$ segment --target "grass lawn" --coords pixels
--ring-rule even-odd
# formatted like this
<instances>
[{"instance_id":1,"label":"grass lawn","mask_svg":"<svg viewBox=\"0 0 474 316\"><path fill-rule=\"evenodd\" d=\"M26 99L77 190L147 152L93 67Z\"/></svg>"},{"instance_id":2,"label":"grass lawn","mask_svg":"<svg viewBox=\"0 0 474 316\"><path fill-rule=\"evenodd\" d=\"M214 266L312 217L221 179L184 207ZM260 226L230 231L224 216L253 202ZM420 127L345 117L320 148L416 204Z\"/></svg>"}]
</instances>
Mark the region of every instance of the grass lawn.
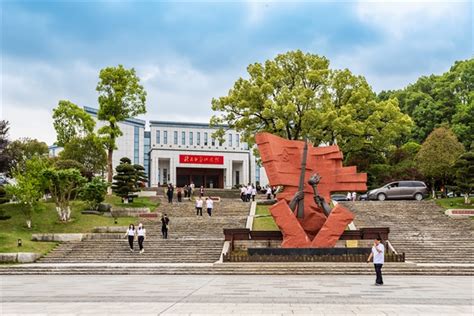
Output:
<instances>
[{"instance_id":1,"label":"grass lawn","mask_svg":"<svg viewBox=\"0 0 474 316\"><path fill-rule=\"evenodd\" d=\"M269 206L265 205L257 205L256 210L256 217L254 218L253 225L253 230L258 230L279 231L279 229L270 213L269 208Z\"/></svg>"},{"instance_id":2,"label":"grass lawn","mask_svg":"<svg viewBox=\"0 0 474 316\"><path fill-rule=\"evenodd\" d=\"M152 212L156 210L159 205L159 199L156 197L142 197L134 198L134 199L133 203L131 203L125 204L121 202L121 198L117 196L113 195L107 196L106 197L105 202L110 204L115 207L140 208L149 207Z\"/></svg>"},{"instance_id":3,"label":"grass lawn","mask_svg":"<svg viewBox=\"0 0 474 316\"><path fill-rule=\"evenodd\" d=\"M59 222L54 203L41 203L38 209L32 212L32 229L27 229L25 218L21 211L21 206L17 204L4 204L0 205L0 210L4 211L6 216L10 214L11 218L7 220L0 220L0 252L30 252L47 253L57 244L53 242L35 242L31 241L31 233L79 233L90 232L95 226L129 226L127 224L136 222L137 218L126 217L117 219L118 223L114 224L114 218L97 215L85 215L80 212L86 207L82 201L74 201L72 204L72 210L71 221L67 223L63 223ZM22 239L23 247L17 247L17 239Z\"/></svg>"},{"instance_id":4,"label":"grass lawn","mask_svg":"<svg viewBox=\"0 0 474 316\"><path fill-rule=\"evenodd\" d=\"M438 205L446 209L474 209L474 204L472 204L468 205L464 204L464 197L457 197L453 198L448 198L438 199L434 200ZM474 198L471 198L471 200L474 200Z\"/></svg>"}]
</instances>

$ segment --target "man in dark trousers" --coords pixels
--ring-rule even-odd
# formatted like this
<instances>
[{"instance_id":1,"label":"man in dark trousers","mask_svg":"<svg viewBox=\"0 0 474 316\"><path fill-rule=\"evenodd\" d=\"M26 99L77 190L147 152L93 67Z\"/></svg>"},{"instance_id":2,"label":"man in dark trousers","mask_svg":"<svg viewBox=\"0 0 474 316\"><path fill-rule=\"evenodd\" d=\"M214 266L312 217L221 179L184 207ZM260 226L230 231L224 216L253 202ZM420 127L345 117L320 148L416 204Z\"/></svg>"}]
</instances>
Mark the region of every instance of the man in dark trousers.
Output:
<instances>
[{"instance_id":1,"label":"man in dark trousers","mask_svg":"<svg viewBox=\"0 0 474 316\"><path fill-rule=\"evenodd\" d=\"M174 188L172 184L169 184L168 187L166 194L167 194L169 204L170 203L172 203L173 196L174 192Z\"/></svg>"},{"instance_id":2,"label":"man in dark trousers","mask_svg":"<svg viewBox=\"0 0 474 316\"><path fill-rule=\"evenodd\" d=\"M384 258L385 248L383 244L381 242L381 238L377 238L374 242L371 253L367 260L368 264L373 257L374 268L375 266L376 278L375 285L379 286L383 285L382 272L382 267L384 263Z\"/></svg>"},{"instance_id":3,"label":"man in dark trousers","mask_svg":"<svg viewBox=\"0 0 474 316\"><path fill-rule=\"evenodd\" d=\"M161 218L162 228L162 233L163 239L167 239L168 237L169 222L170 222L169 218L168 218L166 213L164 214L163 214Z\"/></svg>"}]
</instances>

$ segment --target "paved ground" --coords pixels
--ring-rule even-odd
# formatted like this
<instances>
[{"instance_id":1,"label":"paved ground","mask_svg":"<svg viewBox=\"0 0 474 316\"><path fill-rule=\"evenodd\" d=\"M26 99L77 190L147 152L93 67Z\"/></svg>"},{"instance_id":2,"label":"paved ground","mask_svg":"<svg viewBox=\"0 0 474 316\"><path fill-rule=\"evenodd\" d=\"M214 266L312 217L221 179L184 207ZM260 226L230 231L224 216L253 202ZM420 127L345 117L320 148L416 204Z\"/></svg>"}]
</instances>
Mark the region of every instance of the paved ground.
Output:
<instances>
[{"instance_id":1,"label":"paved ground","mask_svg":"<svg viewBox=\"0 0 474 316\"><path fill-rule=\"evenodd\" d=\"M53 276L0 276L1 286L1 315L29 314L44 315L126 315L169 315L208 314L277 315L296 314L323 315L328 314L357 315L473 315L473 277L386 276L384 280L387 285L380 287L372 285L374 278L370 276L184 276L163 275L147 276Z\"/></svg>"}]
</instances>

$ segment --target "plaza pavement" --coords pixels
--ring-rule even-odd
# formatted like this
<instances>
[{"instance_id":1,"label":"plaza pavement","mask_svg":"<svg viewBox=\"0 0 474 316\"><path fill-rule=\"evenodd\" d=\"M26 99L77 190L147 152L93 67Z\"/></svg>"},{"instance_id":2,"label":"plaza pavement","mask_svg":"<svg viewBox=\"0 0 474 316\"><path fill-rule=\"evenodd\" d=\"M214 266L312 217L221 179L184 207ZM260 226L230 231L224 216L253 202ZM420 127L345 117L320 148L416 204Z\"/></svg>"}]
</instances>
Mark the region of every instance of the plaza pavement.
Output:
<instances>
[{"instance_id":1,"label":"plaza pavement","mask_svg":"<svg viewBox=\"0 0 474 316\"><path fill-rule=\"evenodd\" d=\"M1 286L1 315L198 315L218 314L223 315L237 314L244 315L292 315L296 314L321 315L473 315L473 276L388 276L384 278L385 286L373 286L374 276L287 276L209 275L204 276L192 275L123 275L119 276L95 275L37 275L19 276L0 276Z\"/></svg>"}]
</instances>

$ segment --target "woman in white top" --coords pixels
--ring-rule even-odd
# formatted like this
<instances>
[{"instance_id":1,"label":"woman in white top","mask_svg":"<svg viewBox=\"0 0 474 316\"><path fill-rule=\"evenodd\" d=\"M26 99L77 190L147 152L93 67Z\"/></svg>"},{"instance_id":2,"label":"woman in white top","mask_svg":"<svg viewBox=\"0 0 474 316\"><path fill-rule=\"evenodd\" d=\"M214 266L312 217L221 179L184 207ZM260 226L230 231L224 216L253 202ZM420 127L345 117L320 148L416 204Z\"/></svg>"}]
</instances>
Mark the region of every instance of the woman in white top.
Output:
<instances>
[{"instance_id":1,"label":"woman in white top","mask_svg":"<svg viewBox=\"0 0 474 316\"><path fill-rule=\"evenodd\" d=\"M209 196L206 200L206 204L207 212L209 216L210 218L212 214L213 205L213 201Z\"/></svg>"},{"instance_id":2,"label":"woman in white top","mask_svg":"<svg viewBox=\"0 0 474 316\"><path fill-rule=\"evenodd\" d=\"M129 227L126 232L125 237L128 237L128 240L131 253L132 252L134 251L133 248L133 243L135 236L136 232L135 228L133 224L130 224Z\"/></svg>"},{"instance_id":3,"label":"woman in white top","mask_svg":"<svg viewBox=\"0 0 474 316\"><path fill-rule=\"evenodd\" d=\"M272 190L270 186L267 186L266 195L267 195L267 199L270 200L272 195Z\"/></svg>"},{"instance_id":4,"label":"woman in white top","mask_svg":"<svg viewBox=\"0 0 474 316\"><path fill-rule=\"evenodd\" d=\"M202 216L203 201L200 197L196 199L196 215L198 216Z\"/></svg>"},{"instance_id":5,"label":"woman in white top","mask_svg":"<svg viewBox=\"0 0 474 316\"><path fill-rule=\"evenodd\" d=\"M255 187L253 185L252 188L251 193L252 197L252 201L255 201L255 199L257 191Z\"/></svg>"},{"instance_id":6,"label":"woman in white top","mask_svg":"<svg viewBox=\"0 0 474 316\"><path fill-rule=\"evenodd\" d=\"M140 252L141 253L145 252L144 251L143 243L146 237L146 230L143 226L142 223L139 223L138 230L137 228L138 241Z\"/></svg>"}]
</instances>

